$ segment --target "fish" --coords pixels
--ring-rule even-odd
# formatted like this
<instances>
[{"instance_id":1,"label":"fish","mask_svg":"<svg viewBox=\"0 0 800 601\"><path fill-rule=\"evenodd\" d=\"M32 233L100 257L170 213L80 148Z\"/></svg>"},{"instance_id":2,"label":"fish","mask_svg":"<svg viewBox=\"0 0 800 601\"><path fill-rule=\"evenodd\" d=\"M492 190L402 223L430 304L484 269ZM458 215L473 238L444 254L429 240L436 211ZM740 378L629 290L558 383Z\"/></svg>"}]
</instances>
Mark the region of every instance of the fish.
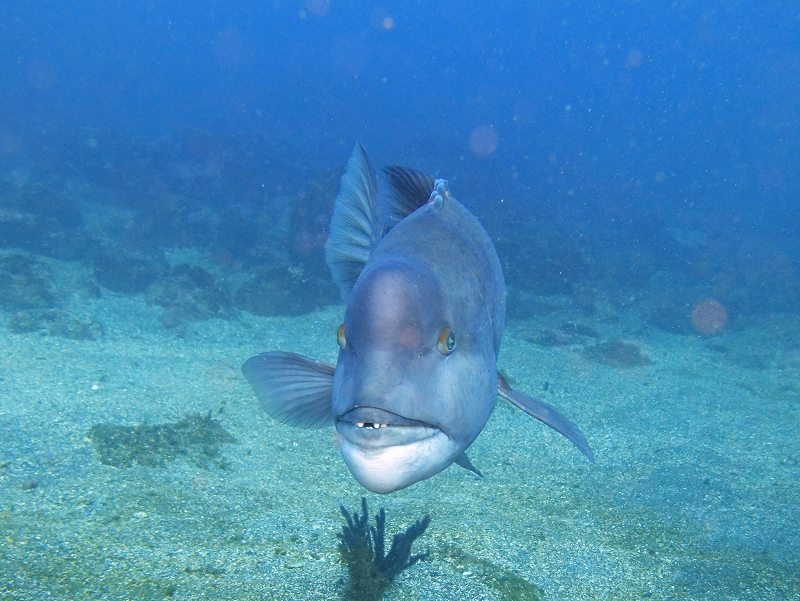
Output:
<instances>
[{"instance_id":1,"label":"fish","mask_svg":"<svg viewBox=\"0 0 800 601\"><path fill-rule=\"evenodd\" d=\"M592 462L595 458L581 429L549 404L512 388L498 370L497 363L506 316L506 286L500 261L490 237L474 215L451 194L448 182L407 167L388 166L380 179L364 148L357 143L345 169L335 201L325 248L326 261L345 304L344 320L335 334L339 349L335 366L291 352L273 351L251 356L241 368L265 411L280 422L304 428L335 427L339 450L348 470L363 487L375 493L388 494L432 477L454 463L482 476L465 452L485 427L499 396L566 437Z\"/></svg>"}]
</instances>

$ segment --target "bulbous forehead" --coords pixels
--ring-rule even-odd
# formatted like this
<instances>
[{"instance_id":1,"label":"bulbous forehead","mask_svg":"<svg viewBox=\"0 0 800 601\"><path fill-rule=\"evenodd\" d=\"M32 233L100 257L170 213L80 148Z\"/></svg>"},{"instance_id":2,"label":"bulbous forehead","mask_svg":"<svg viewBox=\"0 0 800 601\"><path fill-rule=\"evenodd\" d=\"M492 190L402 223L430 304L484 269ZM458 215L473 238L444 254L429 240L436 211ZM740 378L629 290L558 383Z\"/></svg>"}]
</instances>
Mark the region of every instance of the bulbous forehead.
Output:
<instances>
[{"instance_id":1,"label":"bulbous forehead","mask_svg":"<svg viewBox=\"0 0 800 601\"><path fill-rule=\"evenodd\" d=\"M345 317L348 339L379 340L389 337L405 346L412 346L416 335L421 337L441 327L444 318L440 290L434 274L423 264L416 262L392 262L383 263L362 273L351 294Z\"/></svg>"}]
</instances>

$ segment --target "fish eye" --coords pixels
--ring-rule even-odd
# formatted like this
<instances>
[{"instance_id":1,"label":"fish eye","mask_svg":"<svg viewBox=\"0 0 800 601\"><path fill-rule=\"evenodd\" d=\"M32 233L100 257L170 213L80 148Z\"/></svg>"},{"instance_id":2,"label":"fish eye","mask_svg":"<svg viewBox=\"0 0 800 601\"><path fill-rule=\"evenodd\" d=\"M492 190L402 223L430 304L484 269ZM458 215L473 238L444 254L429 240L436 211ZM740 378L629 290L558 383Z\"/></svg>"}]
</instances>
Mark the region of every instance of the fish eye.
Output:
<instances>
[{"instance_id":1,"label":"fish eye","mask_svg":"<svg viewBox=\"0 0 800 601\"><path fill-rule=\"evenodd\" d=\"M337 342L341 349L344 349L346 346L345 325L341 324L337 329L336 338Z\"/></svg>"},{"instance_id":2,"label":"fish eye","mask_svg":"<svg viewBox=\"0 0 800 601\"><path fill-rule=\"evenodd\" d=\"M449 326L445 326L440 332L437 344L438 350L444 355L448 355L455 349L456 343L456 338L454 333Z\"/></svg>"}]
</instances>

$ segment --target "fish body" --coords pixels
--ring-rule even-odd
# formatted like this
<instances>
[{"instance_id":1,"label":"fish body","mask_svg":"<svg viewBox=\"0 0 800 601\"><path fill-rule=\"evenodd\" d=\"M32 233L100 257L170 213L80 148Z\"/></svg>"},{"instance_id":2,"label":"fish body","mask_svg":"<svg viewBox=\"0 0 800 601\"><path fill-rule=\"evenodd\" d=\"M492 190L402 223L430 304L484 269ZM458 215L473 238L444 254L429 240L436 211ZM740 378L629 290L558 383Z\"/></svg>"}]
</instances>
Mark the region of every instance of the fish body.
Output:
<instances>
[{"instance_id":1,"label":"fish body","mask_svg":"<svg viewBox=\"0 0 800 601\"><path fill-rule=\"evenodd\" d=\"M325 257L346 303L344 322L336 333L340 348L335 368L292 353L265 352L248 360L242 368L267 412L287 423L311 428L334 423L342 456L351 473L367 490L386 494L432 476L454 463L480 474L464 453L486 424L499 395L569 437L589 458L593 457L581 430L547 404L512 390L498 374L497 361L505 319L505 286L501 265L491 240L476 218L451 195L447 183L410 169L395 167L385 170L383 188L363 148L356 145L335 203Z\"/></svg>"}]
</instances>

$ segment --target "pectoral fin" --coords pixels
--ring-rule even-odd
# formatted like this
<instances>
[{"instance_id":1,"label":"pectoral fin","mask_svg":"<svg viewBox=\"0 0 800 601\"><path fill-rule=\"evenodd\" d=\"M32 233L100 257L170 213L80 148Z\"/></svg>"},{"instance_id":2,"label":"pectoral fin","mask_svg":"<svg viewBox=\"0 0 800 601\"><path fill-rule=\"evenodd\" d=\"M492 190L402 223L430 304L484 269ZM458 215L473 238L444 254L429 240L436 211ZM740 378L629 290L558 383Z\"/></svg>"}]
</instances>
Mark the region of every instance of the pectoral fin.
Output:
<instances>
[{"instance_id":1,"label":"pectoral fin","mask_svg":"<svg viewBox=\"0 0 800 601\"><path fill-rule=\"evenodd\" d=\"M558 412L555 407L545 402L512 389L501 375L498 375L498 395L507 400L526 413L554 429L572 442L589 459L594 462L594 455L589 446L588 442L578 426Z\"/></svg>"},{"instance_id":2,"label":"pectoral fin","mask_svg":"<svg viewBox=\"0 0 800 601\"><path fill-rule=\"evenodd\" d=\"M307 428L319 428L333 423L331 399L334 367L294 353L276 352L267 352L252 357L246 361L242 367L242 371L253 388L264 410L278 420L289 425Z\"/></svg>"}]
</instances>

